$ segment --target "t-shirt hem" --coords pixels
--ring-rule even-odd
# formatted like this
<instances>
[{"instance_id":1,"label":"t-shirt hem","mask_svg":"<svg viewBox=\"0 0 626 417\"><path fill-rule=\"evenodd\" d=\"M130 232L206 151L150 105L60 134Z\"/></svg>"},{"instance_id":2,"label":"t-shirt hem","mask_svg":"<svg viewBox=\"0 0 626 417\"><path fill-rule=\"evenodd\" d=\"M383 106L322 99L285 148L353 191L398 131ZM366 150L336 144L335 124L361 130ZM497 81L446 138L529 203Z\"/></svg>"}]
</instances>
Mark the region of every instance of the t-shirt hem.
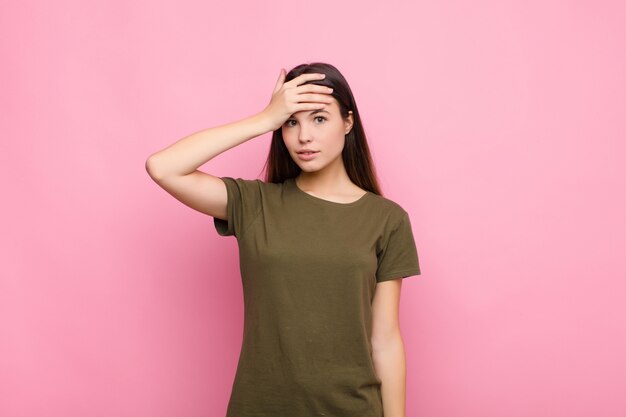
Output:
<instances>
[{"instance_id":1,"label":"t-shirt hem","mask_svg":"<svg viewBox=\"0 0 626 417\"><path fill-rule=\"evenodd\" d=\"M218 234L218 235L223 236L233 236L234 234L232 229L232 225L229 225L227 220L222 219L217 217L213 217L213 224L214 228Z\"/></svg>"},{"instance_id":2,"label":"t-shirt hem","mask_svg":"<svg viewBox=\"0 0 626 417\"><path fill-rule=\"evenodd\" d=\"M377 282L380 282L400 278L405 278L411 276L418 275L422 274L419 268L411 268L408 269L396 271L382 275L379 277L377 277Z\"/></svg>"}]
</instances>

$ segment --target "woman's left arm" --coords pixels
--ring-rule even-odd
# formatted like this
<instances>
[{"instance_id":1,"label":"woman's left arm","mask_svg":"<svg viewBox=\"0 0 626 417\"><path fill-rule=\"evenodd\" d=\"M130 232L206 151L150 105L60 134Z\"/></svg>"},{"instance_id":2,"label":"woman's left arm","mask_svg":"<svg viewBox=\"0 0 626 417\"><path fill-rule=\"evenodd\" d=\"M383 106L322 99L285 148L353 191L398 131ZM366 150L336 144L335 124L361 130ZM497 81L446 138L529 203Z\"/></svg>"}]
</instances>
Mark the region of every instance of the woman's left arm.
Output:
<instances>
[{"instance_id":1,"label":"woman's left arm","mask_svg":"<svg viewBox=\"0 0 626 417\"><path fill-rule=\"evenodd\" d=\"M381 380L381 389L384 417L406 417L406 369L404 345L399 326L399 308L402 278L378 282L372 305L373 314L372 321L372 357L377 375Z\"/></svg>"}]
</instances>

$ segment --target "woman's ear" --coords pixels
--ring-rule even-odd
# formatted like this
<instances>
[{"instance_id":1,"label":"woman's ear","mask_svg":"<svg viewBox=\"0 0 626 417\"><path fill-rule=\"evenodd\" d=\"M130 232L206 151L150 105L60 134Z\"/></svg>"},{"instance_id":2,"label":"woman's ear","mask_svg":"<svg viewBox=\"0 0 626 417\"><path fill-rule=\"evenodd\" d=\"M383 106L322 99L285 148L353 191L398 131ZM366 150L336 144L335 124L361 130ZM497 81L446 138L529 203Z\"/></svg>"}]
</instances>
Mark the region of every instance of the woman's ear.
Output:
<instances>
[{"instance_id":1,"label":"woman's ear","mask_svg":"<svg viewBox=\"0 0 626 417\"><path fill-rule=\"evenodd\" d=\"M353 125L354 120L353 119L353 112L351 111L347 112L349 113L346 121L345 122L345 134L347 135L350 131Z\"/></svg>"}]
</instances>

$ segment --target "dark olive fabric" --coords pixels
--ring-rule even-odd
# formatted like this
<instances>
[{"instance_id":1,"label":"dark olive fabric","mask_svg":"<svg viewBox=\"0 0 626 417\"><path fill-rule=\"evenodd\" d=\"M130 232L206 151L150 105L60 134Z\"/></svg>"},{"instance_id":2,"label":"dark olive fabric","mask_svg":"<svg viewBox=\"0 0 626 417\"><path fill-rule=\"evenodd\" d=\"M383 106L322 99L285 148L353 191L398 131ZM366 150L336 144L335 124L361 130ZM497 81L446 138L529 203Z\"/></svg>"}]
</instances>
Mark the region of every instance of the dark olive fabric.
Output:
<instances>
[{"instance_id":1,"label":"dark olive fabric","mask_svg":"<svg viewBox=\"0 0 626 417\"><path fill-rule=\"evenodd\" d=\"M221 177L228 189L227 220L214 218L214 226L219 235L237 237L240 258L240 269L244 295L244 331L242 345L226 417L382 417L381 380L377 377L371 355L372 300L378 282L421 274L417 252L408 214L400 205L371 191L352 203L339 203L316 197L301 190L293 178L277 184L239 178Z\"/></svg>"}]
</instances>

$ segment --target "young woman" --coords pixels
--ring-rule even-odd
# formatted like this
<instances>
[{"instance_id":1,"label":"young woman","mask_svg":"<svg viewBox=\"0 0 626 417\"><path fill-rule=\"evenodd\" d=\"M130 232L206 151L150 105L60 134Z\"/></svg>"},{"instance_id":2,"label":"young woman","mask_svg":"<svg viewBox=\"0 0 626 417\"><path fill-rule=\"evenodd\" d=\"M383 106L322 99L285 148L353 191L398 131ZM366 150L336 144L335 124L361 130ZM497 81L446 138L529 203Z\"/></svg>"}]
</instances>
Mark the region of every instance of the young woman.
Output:
<instances>
[{"instance_id":1,"label":"young woman","mask_svg":"<svg viewBox=\"0 0 626 417\"><path fill-rule=\"evenodd\" d=\"M408 213L398 204L381 195L356 103L346 80L334 66L324 63L300 64L286 74L282 69L269 103L263 111L239 121L195 133L150 156L145 165L150 176L172 196L192 208L213 217L215 230L220 235L237 237L244 296L244 335L226 417L405 417L405 351L399 327L399 304L402 278L421 274ZM273 132L264 180L213 176L196 169L226 150L268 132Z\"/></svg>"}]
</instances>

